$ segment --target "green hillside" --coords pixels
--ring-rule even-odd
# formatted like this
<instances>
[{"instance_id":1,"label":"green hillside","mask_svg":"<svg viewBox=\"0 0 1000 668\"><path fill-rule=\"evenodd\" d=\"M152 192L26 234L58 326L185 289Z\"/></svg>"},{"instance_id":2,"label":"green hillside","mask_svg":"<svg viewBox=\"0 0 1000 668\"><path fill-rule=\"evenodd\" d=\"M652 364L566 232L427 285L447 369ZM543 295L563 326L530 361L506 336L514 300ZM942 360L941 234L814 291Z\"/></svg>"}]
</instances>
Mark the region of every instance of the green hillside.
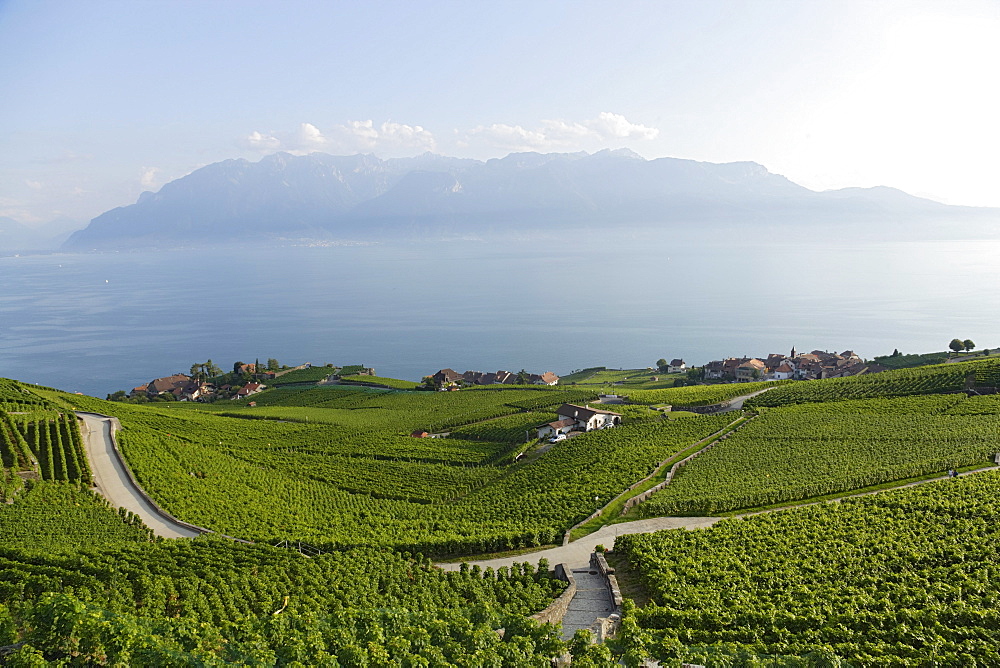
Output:
<instances>
[{"instance_id":1,"label":"green hillside","mask_svg":"<svg viewBox=\"0 0 1000 668\"><path fill-rule=\"evenodd\" d=\"M848 501L735 520L726 520L706 531L674 531L620 537L614 550L630 562L633 576L652 600L642 608L628 611L623 627L622 645L634 654L652 656L673 665L682 660L703 665L860 666L996 666L1000 627L997 546L1000 542L1000 473L992 472ZM773 664L756 657L776 657Z\"/></svg>"},{"instance_id":2,"label":"green hillside","mask_svg":"<svg viewBox=\"0 0 1000 668\"><path fill-rule=\"evenodd\" d=\"M979 360L837 380L627 390L629 404L605 407L623 414L623 425L552 443L535 439L534 427L553 420L560 404L594 402L598 386L494 387L436 393L343 385L276 387L240 402L130 404L113 402L0 380L0 664L41 666L45 661L79 665L284 665L543 666L566 648L554 630L527 620L563 590L546 565L445 573L429 559L559 545L567 530L656 470L704 446L694 444L734 422L740 413L673 417L651 407L707 405L764 388L737 429L682 467L666 487L621 518L608 514L601 523L665 515L720 514L886 485L962 467L989 467L1000 448L1000 361ZM621 634L604 653L633 666L642 658L707 665L990 665L998 637L995 518L1000 516L1000 473L980 473L909 489L723 522L710 529L622 536L613 553L628 598ZM116 439L137 480L165 510L186 521L254 544L218 538L158 539L135 516L112 508L91 488L91 469L74 409L114 415L123 425Z\"/></svg>"},{"instance_id":3,"label":"green hillside","mask_svg":"<svg viewBox=\"0 0 1000 668\"><path fill-rule=\"evenodd\" d=\"M728 416L706 416L673 422L653 413L654 421L637 420L614 429L588 433L539 450L522 461L513 458L535 441L533 427L555 419L554 411L561 403L593 397L588 391L551 389L480 389L457 392L390 392L331 387L300 391L280 389L258 395L257 407L220 409L220 414L185 409L183 405L130 405L52 393L52 399L120 418L124 428L118 440L139 482L169 512L182 519L232 536L261 541L300 539L330 548L378 545L436 555L471 554L551 544L559 541L565 531L596 510L595 498L609 499L654 470L662 461L731 421ZM420 429L451 434L444 438L411 438L410 432ZM308 406L291 406L300 396Z\"/></svg>"}]
</instances>

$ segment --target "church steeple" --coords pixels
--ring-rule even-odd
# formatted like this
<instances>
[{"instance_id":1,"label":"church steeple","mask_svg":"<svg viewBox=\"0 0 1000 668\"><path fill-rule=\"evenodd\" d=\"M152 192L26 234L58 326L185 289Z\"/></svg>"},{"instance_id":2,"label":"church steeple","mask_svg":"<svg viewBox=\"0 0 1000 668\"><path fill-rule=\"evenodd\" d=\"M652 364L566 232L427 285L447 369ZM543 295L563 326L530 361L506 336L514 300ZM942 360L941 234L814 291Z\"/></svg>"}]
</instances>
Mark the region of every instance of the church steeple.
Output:
<instances>
[{"instance_id":1,"label":"church steeple","mask_svg":"<svg viewBox=\"0 0 1000 668\"><path fill-rule=\"evenodd\" d=\"M793 346L791 350L791 354L790 356L793 360L796 356L796 350L794 346Z\"/></svg>"}]
</instances>

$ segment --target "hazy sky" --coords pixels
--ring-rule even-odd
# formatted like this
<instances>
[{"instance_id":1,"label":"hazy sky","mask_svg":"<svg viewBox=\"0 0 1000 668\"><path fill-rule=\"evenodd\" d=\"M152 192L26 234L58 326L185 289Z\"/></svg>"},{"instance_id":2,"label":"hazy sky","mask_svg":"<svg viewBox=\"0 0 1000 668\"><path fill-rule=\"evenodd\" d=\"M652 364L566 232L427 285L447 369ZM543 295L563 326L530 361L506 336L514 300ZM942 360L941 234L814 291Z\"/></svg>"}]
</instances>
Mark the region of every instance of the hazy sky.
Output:
<instances>
[{"instance_id":1,"label":"hazy sky","mask_svg":"<svg viewBox=\"0 0 1000 668\"><path fill-rule=\"evenodd\" d=\"M255 160L272 151L372 152L384 158L428 151L487 159L515 151L572 151L627 146L648 158L669 156L716 162L752 160L811 189L887 185L949 203L1000 206L1000 1L669 1L393 2L0 0L0 214L34 225L66 215L81 222L211 162L238 156Z\"/></svg>"}]
</instances>

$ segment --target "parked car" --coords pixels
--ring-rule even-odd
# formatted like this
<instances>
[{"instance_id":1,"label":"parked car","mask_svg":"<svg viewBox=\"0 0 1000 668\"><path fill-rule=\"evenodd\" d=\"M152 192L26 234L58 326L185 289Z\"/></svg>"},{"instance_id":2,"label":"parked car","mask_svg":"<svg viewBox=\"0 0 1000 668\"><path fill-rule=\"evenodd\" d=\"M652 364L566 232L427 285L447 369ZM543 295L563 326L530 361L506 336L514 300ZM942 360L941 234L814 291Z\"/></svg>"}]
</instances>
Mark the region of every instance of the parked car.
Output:
<instances>
[{"instance_id":1,"label":"parked car","mask_svg":"<svg viewBox=\"0 0 1000 668\"><path fill-rule=\"evenodd\" d=\"M562 440L566 440L566 435L562 433L558 433L549 439L549 443L556 443Z\"/></svg>"}]
</instances>

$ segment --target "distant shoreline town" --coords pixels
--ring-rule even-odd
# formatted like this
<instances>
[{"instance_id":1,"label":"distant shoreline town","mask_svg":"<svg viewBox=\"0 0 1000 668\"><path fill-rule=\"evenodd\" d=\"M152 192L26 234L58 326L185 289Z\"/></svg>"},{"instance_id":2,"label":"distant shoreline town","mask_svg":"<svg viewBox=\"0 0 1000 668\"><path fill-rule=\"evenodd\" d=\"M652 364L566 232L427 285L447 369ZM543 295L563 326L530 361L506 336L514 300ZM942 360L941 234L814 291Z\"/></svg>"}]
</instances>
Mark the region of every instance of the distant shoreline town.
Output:
<instances>
[{"instance_id":1,"label":"distant shoreline town","mask_svg":"<svg viewBox=\"0 0 1000 668\"><path fill-rule=\"evenodd\" d=\"M272 358L266 364L235 362L231 372L224 372L210 360L192 365L189 375L181 373L154 379L127 392L120 390L107 396L109 400L137 402L156 401L207 401L244 399L269 387L264 384L285 376L283 383L360 384L401 389L452 391L466 387L500 385L506 386L576 384L582 369L561 377L550 370L541 373L499 370L495 372L467 371L460 373L450 368L443 368L418 382L376 377L375 368L359 365L338 366L331 364L320 366L307 363L292 367L282 365ZM970 340L954 339L949 346L951 354L944 352L904 355L895 349L892 354L865 360L851 350L835 353L818 349L800 354L793 346L788 354L772 353L764 357L728 357L690 368L683 359L658 360L657 365L635 370L637 376L649 373L649 382L661 382L659 375L673 376L674 385L692 385L716 382L748 382L778 380L818 380L878 373L898 368L968 359L976 345ZM987 356L994 352L987 348L976 352L976 356ZM609 370L605 367L593 367L592 371ZM620 385L624 381L612 381L610 385Z\"/></svg>"}]
</instances>

